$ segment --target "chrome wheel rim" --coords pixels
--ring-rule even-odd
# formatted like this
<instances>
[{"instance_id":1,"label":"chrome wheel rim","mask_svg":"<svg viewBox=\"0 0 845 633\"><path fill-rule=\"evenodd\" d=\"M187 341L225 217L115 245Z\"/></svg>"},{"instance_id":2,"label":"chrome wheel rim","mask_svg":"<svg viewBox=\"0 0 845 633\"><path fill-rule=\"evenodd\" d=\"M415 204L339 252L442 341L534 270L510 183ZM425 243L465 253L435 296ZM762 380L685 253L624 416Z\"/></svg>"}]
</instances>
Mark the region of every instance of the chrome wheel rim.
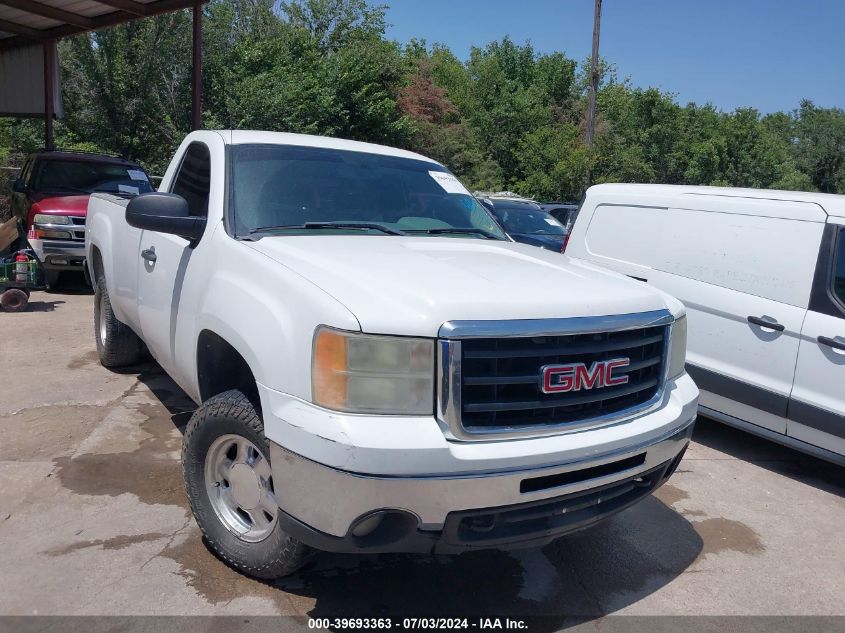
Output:
<instances>
[{"instance_id":1,"label":"chrome wheel rim","mask_svg":"<svg viewBox=\"0 0 845 633\"><path fill-rule=\"evenodd\" d=\"M101 296L98 303L97 317L97 331L100 342L103 347L106 345L107 331L105 315L105 303Z\"/></svg>"},{"instance_id":2,"label":"chrome wheel rim","mask_svg":"<svg viewBox=\"0 0 845 633\"><path fill-rule=\"evenodd\" d=\"M217 438L209 448L205 458L204 473L206 491L216 515L226 528L242 540L249 542L258 542L268 537L275 527L278 516L278 507L274 493L272 475L269 462L257 447L244 436L229 434Z\"/></svg>"}]
</instances>

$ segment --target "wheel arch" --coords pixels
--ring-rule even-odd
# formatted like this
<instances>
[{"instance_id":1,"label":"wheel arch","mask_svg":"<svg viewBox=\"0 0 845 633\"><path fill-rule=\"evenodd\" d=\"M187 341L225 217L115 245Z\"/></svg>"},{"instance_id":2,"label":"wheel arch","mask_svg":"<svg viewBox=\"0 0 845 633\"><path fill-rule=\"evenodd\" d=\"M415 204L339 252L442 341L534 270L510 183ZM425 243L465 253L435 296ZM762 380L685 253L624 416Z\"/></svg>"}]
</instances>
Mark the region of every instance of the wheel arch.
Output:
<instances>
[{"instance_id":1,"label":"wheel arch","mask_svg":"<svg viewBox=\"0 0 845 633\"><path fill-rule=\"evenodd\" d=\"M99 278L105 274L102 254L100 248L95 244L93 244L90 249L90 253L88 257L88 268L91 281L93 286L95 286Z\"/></svg>"},{"instance_id":2,"label":"wheel arch","mask_svg":"<svg viewBox=\"0 0 845 633\"><path fill-rule=\"evenodd\" d=\"M198 393L201 403L216 395L232 389L240 390L250 401L256 409L260 411L260 401L255 371L242 353L222 336L207 327L199 333L197 341L196 360Z\"/></svg>"}]
</instances>

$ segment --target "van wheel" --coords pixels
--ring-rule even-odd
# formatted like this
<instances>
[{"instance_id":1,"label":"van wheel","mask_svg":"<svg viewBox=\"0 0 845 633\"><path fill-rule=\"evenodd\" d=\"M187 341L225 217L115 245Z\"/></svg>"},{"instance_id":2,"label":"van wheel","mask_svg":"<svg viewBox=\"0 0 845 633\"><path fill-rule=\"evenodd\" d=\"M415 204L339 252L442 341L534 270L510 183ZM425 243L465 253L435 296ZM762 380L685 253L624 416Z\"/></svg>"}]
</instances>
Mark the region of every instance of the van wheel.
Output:
<instances>
[{"instance_id":1,"label":"van wheel","mask_svg":"<svg viewBox=\"0 0 845 633\"><path fill-rule=\"evenodd\" d=\"M100 361L103 366L111 368L131 365L137 362L141 358L142 343L136 334L125 324L119 321L115 316L110 303L105 277L100 277L97 282L94 300L94 325L97 350Z\"/></svg>"},{"instance_id":2,"label":"van wheel","mask_svg":"<svg viewBox=\"0 0 845 633\"><path fill-rule=\"evenodd\" d=\"M263 423L252 404L241 391L230 390L209 399L194 412L185 432L182 451L183 476L193 514L209 545L219 557L232 567L245 574L262 579L274 579L291 574L304 565L313 554L313 550L283 531L278 520L279 512L269 458L269 444L263 433Z\"/></svg>"}]
</instances>

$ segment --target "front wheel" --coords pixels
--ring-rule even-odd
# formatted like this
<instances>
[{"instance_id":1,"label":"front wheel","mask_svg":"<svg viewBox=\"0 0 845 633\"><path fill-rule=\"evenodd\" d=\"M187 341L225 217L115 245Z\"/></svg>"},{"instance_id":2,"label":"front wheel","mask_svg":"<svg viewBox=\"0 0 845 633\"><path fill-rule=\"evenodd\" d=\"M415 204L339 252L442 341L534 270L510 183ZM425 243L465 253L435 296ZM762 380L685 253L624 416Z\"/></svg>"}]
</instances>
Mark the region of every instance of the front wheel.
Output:
<instances>
[{"instance_id":1,"label":"front wheel","mask_svg":"<svg viewBox=\"0 0 845 633\"><path fill-rule=\"evenodd\" d=\"M182 452L183 475L192 511L211 548L229 565L248 575L263 579L274 579L291 574L305 564L312 554L312 550L283 531L278 521L279 510L275 495L276 486L269 461L269 443L263 434L263 423L247 397L241 391L231 390L210 398L193 414L185 433Z\"/></svg>"}]
</instances>

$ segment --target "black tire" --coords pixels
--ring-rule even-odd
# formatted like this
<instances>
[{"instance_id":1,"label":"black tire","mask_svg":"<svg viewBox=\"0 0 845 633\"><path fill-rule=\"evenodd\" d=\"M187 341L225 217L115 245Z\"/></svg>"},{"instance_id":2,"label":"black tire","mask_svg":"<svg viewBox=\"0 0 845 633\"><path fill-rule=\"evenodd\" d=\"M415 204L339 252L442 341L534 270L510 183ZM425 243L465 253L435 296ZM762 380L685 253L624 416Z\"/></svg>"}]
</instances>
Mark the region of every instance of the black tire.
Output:
<instances>
[{"instance_id":1,"label":"black tire","mask_svg":"<svg viewBox=\"0 0 845 633\"><path fill-rule=\"evenodd\" d=\"M136 334L125 324L119 321L115 316L110 303L105 277L99 277L96 287L94 302L94 331L99 359L102 365L109 368L121 367L137 363L141 357L142 343Z\"/></svg>"},{"instance_id":2,"label":"black tire","mask_svg":"<svg viewBox=\"0 0 845 633\"><path fill-rule=\"evenodd\" d=\"M43 271L45 288L48 292L52 292L57 284L59 278L60 272L59 270L48 269Z\"/></svg>"},{"instance_id":3,"label":"black tire","mask_svg":"<svg viewBox=\"0 0 845 633\"><path fill-rule=\"evenodd\" d=\"M205 485L205 462L209 449L218 438L229 434L243 436L258 448L269 463L269 443L263 432L263 422L248 398L240 391L230 390L210 398L195 411L187 426L183 440L182 455L183 475L187 493L194 516L210 547L225 563L244 574L261 579L270 580L290 575L302 567L313 555L315 551L285 532L278 521L265 539L255 542L247 542L228 529L215 511Z\"/></svg>"},{"instance_id":4,"label":"black tire","mask_svg":"<svg viewBox=\"0 0 845 633\"><path fill-rule=\"evenodd\" d=\"M16 288L12 288L7 290L0 295L0 307L7 312L21 312L26 310L29 298L27 294L24 290Z\"/></svg>"}]
</instances>

